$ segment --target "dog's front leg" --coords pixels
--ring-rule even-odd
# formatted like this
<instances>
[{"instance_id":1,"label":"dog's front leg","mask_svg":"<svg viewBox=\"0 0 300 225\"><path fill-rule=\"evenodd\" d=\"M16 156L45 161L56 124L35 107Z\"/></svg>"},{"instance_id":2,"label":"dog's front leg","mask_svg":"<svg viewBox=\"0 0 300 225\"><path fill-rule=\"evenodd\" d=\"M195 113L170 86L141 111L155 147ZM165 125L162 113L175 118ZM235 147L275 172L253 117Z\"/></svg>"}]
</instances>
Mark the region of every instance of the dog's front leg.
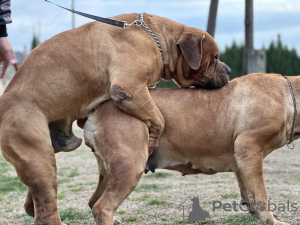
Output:
<instances>
[{"instance_id":1,"label":"dog's front leg","mask_svg":"<svg viewBox=\"0 0 300 225\"><path fill-rule=\"evenodd\" d=\"M116 83L112 83L111 88L111 96L114 101L118 106L118 107L122 109L128 113L144 121L150 130L149 141L149 153L151 154L158 145L158 141L164 129L165 121L160 111L156 106L152 99L147 86L132 86L132 84L129 86L123 85Z\"/></svg>"},{"instance_id":2,"label":"dog's front leg","mask_svg":"<svg viewBox=\"0 0 300 225\"><path fill-rule=\"evenodd\" d=\"M250 135L246 135L243 137L238 137L235 142L235 154L234 154L241 178L246 188L246 192L248 195L251 211L254 211L259 217L262 223L266 225L286 225L286 223L280 222L275 219L272 214L268 209L268 203L266 190L264 181L263 172L263 152L261 148L256 144L255 138L251 138Z\"/></svg>"},{"instance_id":3,"label":"dog's front leg","mask_svg":"<svg viewBox=\"0 0 300 225\"><path fill-rule=\"evenodd\" d=\"M240 190L241 200L241 204L243 205L247 205L248 209L249 209L250 213L253 213L253 211L251 211L250 204L249 202L247 190L243 181L241 175L240 171L236 171L235 174L236 178L238 182L238 185Z\"/></svg>"}]
</instances>

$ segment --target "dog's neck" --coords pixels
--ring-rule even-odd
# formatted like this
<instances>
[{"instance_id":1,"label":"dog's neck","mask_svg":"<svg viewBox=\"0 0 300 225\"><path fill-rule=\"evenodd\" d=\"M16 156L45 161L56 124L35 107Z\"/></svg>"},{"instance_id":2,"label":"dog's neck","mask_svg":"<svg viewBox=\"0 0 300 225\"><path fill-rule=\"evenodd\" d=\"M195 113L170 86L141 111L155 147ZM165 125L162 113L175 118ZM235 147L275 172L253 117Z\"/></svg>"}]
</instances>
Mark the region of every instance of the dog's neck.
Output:
<instances>
[{"instance_id":1,"label":"dog's neck","mask_svg":"<svg viewBox=\"0 0 300 225\"><path fill-rule=\"evenodd\" d=\"M293 112L293 115L291 115L292 119L294 117L294 113L296 113L296 118L294 122L294 129L293 140L300 138L300 76L290 76L288 78L291 84L293 93L295 97L296 105L296 112L294 111L294 107L291 111ZM292 95L290 89L289 90L289 98L292 99ZM289 137L288 137L289 139L291 138Z\"/></svg>"},{"instance_id":2,"label":"dog's neck","mask_svg":"<svg viewBox=\"0 0 300 225\"><path fill-rule=\"evenodd\" d=\"M164 80L170 80L176 76L177 66L179 56L179 52L176 44L179 37L183 31L185 25L169 20L169 19L157 16L153 16L146 13L144 13L144 20L147 25L157 37L160 43L162 49L163 55L163 70L165 71L165 75Z\"/></svg>"}]
</instances>

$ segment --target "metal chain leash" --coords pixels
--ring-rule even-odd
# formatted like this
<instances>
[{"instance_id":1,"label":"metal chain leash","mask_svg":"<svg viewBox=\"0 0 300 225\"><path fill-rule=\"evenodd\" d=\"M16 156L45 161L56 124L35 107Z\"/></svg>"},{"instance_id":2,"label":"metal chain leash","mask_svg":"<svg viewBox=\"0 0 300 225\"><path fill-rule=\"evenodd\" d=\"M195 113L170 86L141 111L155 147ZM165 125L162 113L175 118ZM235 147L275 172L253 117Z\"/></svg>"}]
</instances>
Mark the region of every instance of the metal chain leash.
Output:
<instances>
[{"instance_id":1,"label":"metal chain leash","mask_svg":"<svg viewBox=\"0 0 300 225\"><path fill-rule=\"evenodd\" d=\"M291 94L293 102L294 110L294 114L292 126L290 139L289 143L287 143L288 148L292 149L294 148L294 144L291 142L294 140L292 140L294 133L295 122L297 113L296 99L295 98L291 84L289 80L285 75L284 77L286 80L288 84Z\"/></svg>"},{"instance_id":2,"label":"metal chain leash","mask_svg":"<svg viewBox=\"0 0 300 225\"><path fill-rule=\"evenodd\" d=\"M134 21L130 24L126 24L125 27L129 27L142 26L150 35L155 42L160 52L162 59L162 63L164 60L163 53L160 43L157 38L156 36L146 24L143 19L143 13L140 13L139 16L139 20L136 20ZM163 79L165 77L164 70L162 70L162 75Z\"/></svg>"}]
</instances>

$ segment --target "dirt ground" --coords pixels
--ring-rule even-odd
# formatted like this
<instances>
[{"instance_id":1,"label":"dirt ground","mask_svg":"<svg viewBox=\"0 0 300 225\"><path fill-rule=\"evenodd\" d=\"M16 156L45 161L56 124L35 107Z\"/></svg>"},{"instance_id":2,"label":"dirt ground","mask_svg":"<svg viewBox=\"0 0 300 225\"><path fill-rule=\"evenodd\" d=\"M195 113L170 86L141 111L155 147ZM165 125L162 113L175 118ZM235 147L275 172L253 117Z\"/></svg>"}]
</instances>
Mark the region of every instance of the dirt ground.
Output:
<instances>
[{"instance_id":1,"label":"dirt ground","mask_svg":"<svg viewBox=\"0 0 300 225\"><path fill-rule=\"evenodd\" d=\"M117 214L123 220L123 224L160 224L192 224L183 220L183 205L185 209L185 219L191 209L191 197L198 196L202 209L209 213L209 217L202 224L229 224L233 225L244 224L260 224L258 220L251 216L248 212L229 210L217 209L213 210L213 205L218 201L224 203L240 202L239 190L233 173L220 173L216 175L195 175L182 177L180 173L164 170L160 170L153 174L144 175L137 187L118 209ZM57 154L58 176L58 206L62 220L67 224L95 224L90 210L87 204L89 199L96 187L98 180L97 164L93 153L84 145L75 151L68 153L61 153ZM271 153L264 161L265 181L270 202L278 207L274 214L280 220L292 224L300 225L300 141L297 141L294 151L284 147ZM0 225L22 224L26 225L33 224L33 219L26 215L23 206L27 188L19 182L13 167L0 156ZM294 202L297 207L296 213L287 208Z\"/></svg>"}]
</instances>

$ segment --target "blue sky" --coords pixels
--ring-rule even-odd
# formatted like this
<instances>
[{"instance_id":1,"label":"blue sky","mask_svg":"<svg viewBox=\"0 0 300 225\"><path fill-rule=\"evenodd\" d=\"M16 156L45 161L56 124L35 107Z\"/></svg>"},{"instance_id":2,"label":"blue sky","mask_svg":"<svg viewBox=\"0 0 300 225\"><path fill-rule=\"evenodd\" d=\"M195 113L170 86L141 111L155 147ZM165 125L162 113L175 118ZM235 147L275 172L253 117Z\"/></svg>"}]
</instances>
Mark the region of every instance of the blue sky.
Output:
<instances>
[{"instance_id":1,"label":"blue sky","mask_svg":"<svg viewBox=\"0 0 300 225\"><path fill-rule=\"evenodd\" d=\"M75 9L84 12L104 17L112 16L125 13L138 12L145 12L166 17L184 24L206 30L210 0L134 0L130 1L120 0L75 0ZM13 23L8 25L8 29L9 39L14 49L22 52L25 44L29 50L30 49L33 33L40 22L40 37L42 41L48 39L61 32L71 28L71 13L46 2L43 0L12 0L12 15ZM277 40L277 34L281 34L282 42L290 47L294 47L300 55L300 0L254 0L254 45L257 50L264 46L268 46L272 40ZM215 35L215 39L220 49L224 50L226 45L230 45L234 39L237 43L244 43L244 24L245 4L245 0L219 0L219 4L217 22ZM92 21L76 15L76 26ZM53 0L53 2L58 3L66 7L70 7L72 0Z\"/></svg>"}]
</instances>

